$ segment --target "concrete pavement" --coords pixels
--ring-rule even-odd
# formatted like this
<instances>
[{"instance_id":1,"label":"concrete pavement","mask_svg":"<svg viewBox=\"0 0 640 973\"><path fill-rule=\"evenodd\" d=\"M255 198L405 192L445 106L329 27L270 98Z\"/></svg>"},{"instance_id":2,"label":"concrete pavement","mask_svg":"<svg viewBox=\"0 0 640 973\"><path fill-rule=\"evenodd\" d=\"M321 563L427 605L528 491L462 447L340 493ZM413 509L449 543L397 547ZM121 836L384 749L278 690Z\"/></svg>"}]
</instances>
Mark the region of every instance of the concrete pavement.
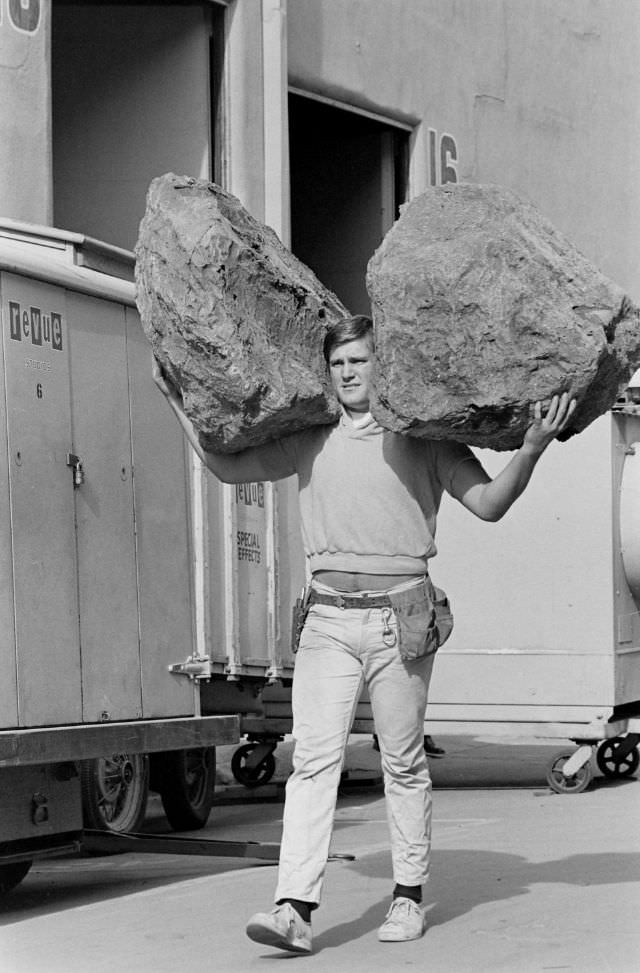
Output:
<instances>
[{"instance_id":1,"label":"concrete pavement","mask_svg":"<svg viewBox=\"0 0 640 973\"><path fill-rule=\"evenodd\" d=\"M405 944L379 944L375 936L388 904L391 882L384 803L380 785L358 785L358 780L375 779L379 761L367 738L353 738L348 761L351 780L344 786L337 809L333 851L355 853L356 860L329 863L323 904L314 917L315 954L301 958L258 946L244 937L244 923L251 912L270 906L275 877L274 866L227 859L127 855L109 858L70 859L38 863L5 905L0 920L0 969L7 973L175 973L189 969L244 973L273 969L273 963L295 962L315 971L427 970L433 973L537 973L551 969L584 973L636 973L640 968L640 837L638 829L639 780L607 781L597 777L590 790L578 795L556 795L546 786L544 764L563 746L519 739L435 737L447 750L446 759L431 762L435 785L432 877L426 893L429 928L423 940ZM228 773L228 752L220 755L220 793L206 832L212 838L278 841L281 821L281 786L273 785L253 793L240 791ZM149 831L167 829L157 802L150 802ZM290 747L279 747L276 778L281 782L287 775Z\"/></svg>"}]
</instances>

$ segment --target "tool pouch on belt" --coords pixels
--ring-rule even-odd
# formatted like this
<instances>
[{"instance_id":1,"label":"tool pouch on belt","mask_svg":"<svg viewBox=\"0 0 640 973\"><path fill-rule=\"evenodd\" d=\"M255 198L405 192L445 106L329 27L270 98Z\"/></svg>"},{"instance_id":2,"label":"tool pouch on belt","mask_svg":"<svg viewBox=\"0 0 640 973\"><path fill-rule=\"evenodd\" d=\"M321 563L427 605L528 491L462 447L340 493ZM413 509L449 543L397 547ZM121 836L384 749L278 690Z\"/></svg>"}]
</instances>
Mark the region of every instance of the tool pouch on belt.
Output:
<instances>
[{"instance_id":1,"label":"tool pouch on belt","mask_svg":"<svg viewBox=\"0 0 640 973\"><path fill-rule=\"evenodd\" d=\"M302 632L310 606L310 597L311 589L309 584L302 591L300 596L295 602L292 611L291 648L293 655L297 652Z\"/></svg>"},{"instance_id":2,"label":"tool pouch on belt","mask_svg":"<svg viewBox=\"0 0 640 973\"><path fill-rule=\"evenodd\" d=\"M398 645L401 658L405 661L412 661L433 654L448 639L453 627L453 618L446 593L442 589L436 588L429 579L419 588L389 594L398 628Z\"/></svg>"}]
</instances>

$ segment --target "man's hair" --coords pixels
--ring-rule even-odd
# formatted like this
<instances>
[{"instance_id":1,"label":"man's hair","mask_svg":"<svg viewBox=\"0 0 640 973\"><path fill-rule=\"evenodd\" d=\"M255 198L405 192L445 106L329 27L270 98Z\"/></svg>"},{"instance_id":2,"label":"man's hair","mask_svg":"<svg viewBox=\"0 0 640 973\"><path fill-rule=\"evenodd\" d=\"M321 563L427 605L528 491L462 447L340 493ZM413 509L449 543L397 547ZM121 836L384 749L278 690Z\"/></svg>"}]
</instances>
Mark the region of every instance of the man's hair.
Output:
<instances>
[{"instance_id":1,"label":"man's hair","mask_svg":"<svg viewBox=\"0 0 640 973\"><path fill-rule=\"evenodd\" d=\"M356 315L340 320L330 326L327 331L323 343L323 355L328 366L332 352L337 346L366 337L370 338L373 345L373 326L372 319L365 315Z\"/></svg>"}]
</instances>

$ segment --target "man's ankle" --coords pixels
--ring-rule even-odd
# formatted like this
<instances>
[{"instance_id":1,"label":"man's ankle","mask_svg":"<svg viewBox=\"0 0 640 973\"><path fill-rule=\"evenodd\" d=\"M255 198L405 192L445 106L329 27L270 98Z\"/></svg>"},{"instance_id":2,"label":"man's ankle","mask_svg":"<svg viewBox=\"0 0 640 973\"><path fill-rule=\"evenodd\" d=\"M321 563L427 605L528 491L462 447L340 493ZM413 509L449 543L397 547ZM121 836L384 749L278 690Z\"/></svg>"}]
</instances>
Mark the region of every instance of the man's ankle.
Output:
<instances>
[{"instance_id":1,"label":"man's ankle","mask_svg":"<svg viewBox=\"0 0 640 973\"><path fill-rule=\"evenodd\" d=\"M393 899L400 897L402 897L410 899L419 905L422 901L422 888L420 885L416 886L408 886L397 883L393 891Z\"/></svg>"},{"instance_id":2,"label":"man's ankle","mask_svg":"<svg viewBox=\"0 0 640 973\"><path fill-rule=\"evenodd\" d=\"M279 900L277 904L281 905L285 903L289 903L299 915L304 922L309 923L311 918L312 904L304 901L291 898L285 898Z\"/></svg>"}]
</instances>

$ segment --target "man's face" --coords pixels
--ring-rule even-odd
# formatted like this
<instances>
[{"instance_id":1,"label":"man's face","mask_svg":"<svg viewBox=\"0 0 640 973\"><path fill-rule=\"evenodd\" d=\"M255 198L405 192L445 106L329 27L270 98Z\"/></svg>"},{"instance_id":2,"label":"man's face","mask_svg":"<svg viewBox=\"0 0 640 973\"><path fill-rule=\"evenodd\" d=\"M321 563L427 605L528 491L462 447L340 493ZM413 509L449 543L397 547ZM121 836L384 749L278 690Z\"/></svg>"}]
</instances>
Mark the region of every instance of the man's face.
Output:
<instances>
[{"instance_id":1,"label":"man's face","mask_svg":"<svg viewBox=\"0 0 640 973\"><path fill-rule=\"evenodd\" d=\"M329 358L329 370L333 387L339 400L349 412L366 413L369 409L369 402L373 376L374 360L372 341L367 337L334 346Z\"/></svg>"}]
</instances>

